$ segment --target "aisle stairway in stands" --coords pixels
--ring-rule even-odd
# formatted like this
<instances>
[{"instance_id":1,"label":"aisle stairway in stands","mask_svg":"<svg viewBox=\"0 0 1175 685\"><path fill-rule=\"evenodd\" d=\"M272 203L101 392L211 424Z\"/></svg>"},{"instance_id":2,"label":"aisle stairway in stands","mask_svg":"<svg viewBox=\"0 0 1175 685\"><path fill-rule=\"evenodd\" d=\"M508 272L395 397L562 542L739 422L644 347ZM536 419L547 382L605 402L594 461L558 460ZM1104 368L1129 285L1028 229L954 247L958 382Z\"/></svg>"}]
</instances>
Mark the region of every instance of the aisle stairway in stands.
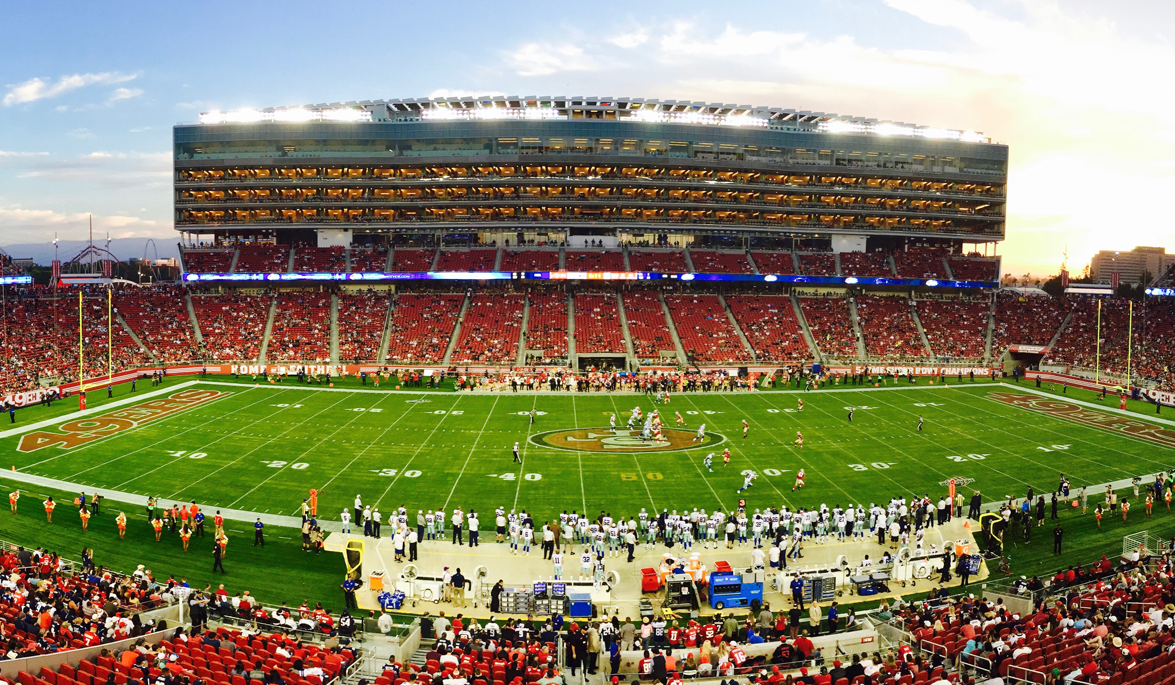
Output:
<instances>
[{"instance_id":1,"label":"aisle stairway in stands","mask_svg":"<svg viewBox=\"0 0 1175 685\"><path fill-rule=\"evenodd\" d=\"M798 323L806 341L816 360L822 362L823 360L822 354L816 342L806 317L796 295L793 290L789 297L792 306Z\"/></svg>"},{"instance_id":2,"label":"aisle stairway in stands","mask_svg":"<svg viewBox=\"0 0 1175 685\"><path fill-rule=\"evenodd\" d=\"M450 337L442 362L445 367L449 366L452 355L460 336L464 318L469 310L471 298L468 291L464 298L458 315L457 320Z\"/></svg>"},{"instance_id":3,"label":"aisle stairway in stands","mask_svg":"<svg viewBox=\"0 0 1175 685\"><path fill-rule=\"evenodd\" d=\"M989 308L988 317L988 323L985 334L985 347L983 361L984 365L992 363L992 349L995 327L996 299L992 296Z\"/></svg>"},{"instance_id":4,"label":"aisle stairway in stands","mask_svg":"<svg viewBox=\"0 0 1175 685\"><path fill-rule=\"evenodd\" d=\"M267 363L267 353L272 331L274 319L276 314L277 302L277 298L271 298L269 305L267 319L264 329L262 340L258 357L259 364L263 365Z\"/></svg>"},{"instance_id":5,"label":"aisle stairway in stands","mask_svg":"<svg viewBox=\"0 0 1175 685\"><path fill-rule=\"evenodd\" d=\"M732 311L723 294L719 292L718 299L724 311L731 326L742 344L748 359L752 361L758 361L754 349L748 340L737 319Z\"/></svg>"},{"instance_id":6,"label":"aisle stairway in stands","mask_svg":"<svg viewBox=\"0 0 1175 685\"><path fill-rule=\"evenodd\" d=\"M160 363L160 361L153 351L148 348L126 321L121 313L115 312L116 319L120 325L139 348L141 352L148 356L154 363Z\"/></svg>"},{"instance_id":7,"label":"aisle stairway in stands","mask_svg":"<svg viewBox=\"0 0 1175 685\"><path fill-rule=\"evenodd\" d=\"M911 316L915 325L927 354L931 359L935 359L935 352L931 345L922 323L916 307L911 304L909 307Z\"/></svg>"},{"instance_id":8,"label":"aisle stairway in stands","mask_svg":"<svg viewBox=\"0 0 1175 685\"><path fill-rule=\"evenodd\" d=\"M377 360L377 364L382 364L387 363L387 357L392 335L392 330L395 311L397 307L397 299L393 297L386 311L384 321ZM389 253L389 269L390 267L391 256Z\"/></svg>"},{"instance_id":9,"label":"aisle stairway in stands","mask_svg":"<svg viewBox=\"0 0 1175 685\"><path fill-rule=\"evenodd\" d=\"M525 297L524 299L520 326L515 364L520 367L525 364L527 332L529 330L530 308L530 297Z\"/></svg>"},{"instance_id":10,"label":"aisle stairway in stands","mask_svg":"<svg viewBox=\"0 0 1175 685\"><path fill-rule=\"evenodd\" d=\"M199 325L197 316L195 311L190 293L185 291L184 297L190 323L197 346L203 345L203 336Z\"/></svg>"},{"instance_id":11,"label":"aisle stairway in stands","mask_svg":"<svg viewBox=\"0 0 1175 685\"><path fill-rule=\"evenodd\" d=\"M865 342L862 332L857 310L855 297L849 297L848 302L851 321L857 344L857 357L862 360L867 357Z\"/></svg>"},{"instance_id":12,"label":"aisle stairway in stands","mask_svg":"<svg viewBox=\"0 0 1175 685\"><path fill-rule=\"evenodd\" d=\"M678 363L681 367L687 367L689 363L685 353L683 345L675 326L670 310L662 292L658 291L657 295L660 301L667 326L673 341Z\"/></svg>"},{"instance_id":13,"label":"aisle stairway in stands","mask_svg":"<svg viewBox=\"0 0 1175 685\"><path fill-rule=\"evenodd\" d=\"M625 344L627 363L628 370L636 370L637 364L635 350L621 293L616 291L617 307L621 329ZM626 268L628 264L627 255L626 257Z\"/></svg>"},{"instance_id":14,"label":"aisle stairway in stands","mask_svg":"<svg viewBox=\"0 0 1175 685\"><path fill-rule=\"evenodd\" d=\"M567 349L568 361L572 366L573 370L577 368L575 356L577 352L577 349L575 336L576 332L575 327L575 306L573 294L569 291L566 296L567 302L567 315L568 319L567 328Z\"/></svg>"},{"instance_id":15,"label":"aisle stairway in stands","mask_svg":"<svg viewBox=\"0 0 1175 685\"><path fill-rule=\"evenodd\" d=\"M334 364L339 363L339 301L337 293L332 293L330 305L330 326L329 349L330 361Z\"/></svg>"}]
</instances>

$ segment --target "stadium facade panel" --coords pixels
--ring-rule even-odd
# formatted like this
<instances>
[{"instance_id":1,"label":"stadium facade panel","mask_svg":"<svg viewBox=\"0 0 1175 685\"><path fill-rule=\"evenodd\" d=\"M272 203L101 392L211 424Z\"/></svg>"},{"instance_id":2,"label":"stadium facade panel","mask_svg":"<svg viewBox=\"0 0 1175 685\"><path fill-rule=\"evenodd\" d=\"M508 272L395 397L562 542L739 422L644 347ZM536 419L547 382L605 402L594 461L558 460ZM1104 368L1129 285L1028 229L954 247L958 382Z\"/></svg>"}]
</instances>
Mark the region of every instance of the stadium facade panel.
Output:
<instances>
[{"instance_id":1,"label":"stadium facade panel","mask_svg":"<svg viewBox=\"0 0 1175 685\"><path fill-rule=\"evenodd\" d=\"M937 245L995 243L1004 238L1008 148L974 133L775 109L634 100L502 97L481 99L412 100L202 115L201 123L174 127L175 219L177 231L226 239L304 239L318 230L378 236L398 233L461 232L489 237L522 233L560 237L612 236L639 241L649 234L719 234L829 240L834 250L864 250L867 240L930 242Z\"/></svg>"}]
</instances>

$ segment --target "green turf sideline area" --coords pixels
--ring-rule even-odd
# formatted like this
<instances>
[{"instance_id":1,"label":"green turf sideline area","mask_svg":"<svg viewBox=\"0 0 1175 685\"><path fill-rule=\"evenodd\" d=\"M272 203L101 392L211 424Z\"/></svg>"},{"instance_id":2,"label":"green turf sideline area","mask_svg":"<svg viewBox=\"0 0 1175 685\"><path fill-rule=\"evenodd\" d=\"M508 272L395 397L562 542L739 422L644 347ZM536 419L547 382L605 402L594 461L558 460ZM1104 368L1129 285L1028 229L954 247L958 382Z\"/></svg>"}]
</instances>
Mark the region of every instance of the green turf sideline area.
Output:
<instances>
[{"instance_id":1,"label":"green turf sideline area","mask_svg":"<svg viewBox=\"0 0 1175 685\"><path fill-rule=\"evenodd\" d=\"M483 539L490 535L493 508L527 508L540 522L564 509L630 515L642 509L732 508L742 496L750 508L883 503L891 497L944 493L947 478L964 477L989 500L1022 494L1030 483L1037 492L1051 492L1063 471L1077 488L1158 472L1173 465L1171 446L1010 404L994 394L1039 398L1034 388L986 383L906 386L742 393L677 393L667 407L634 393L459 393L419 389L360 392L352 378L331 389L288 382L271 384L215 378L184 387L170 378L156 399L195 388L230 394L65 450L56 445L22 453L17 448L45 408L31 407L19 411L21 434L0 438L0 447L21 476L41 477L32 490L72 498L78 491L160 496L165 504L196 499L210 515L216 508L294 517L309 488L318 488L320 517L330 524L358 493L386 515L401 503L410 510L459 507L481 511ZM83 539L73 508L63 505L51 530L44 526L39 500L28 496L18 516L0 515L0 537L30 544L44 542L73 557L84 543L99 549L99 563L125 559L128 569L141 562L179 573L188 568L173 534L156 545L142 507L107 502L106 513L125 505L132 520L127 539L120 543L104 513ZM1172 521L1161 502L1151 523L1138 504L1126 524L1106 518L1099 534L1091 519L1065 510L1066 555L1051 556L1051 525L1039 530L1027 547L1011 546L1014 569L1045 570L1064 560L1085 560L1095 551L1120 552L1120 535L1149 527L1156 535L1169 536ZM339 577L338 559L305 560L293 529L271 529L272 550L251 552L252 528L245 520L230 527L232 549L238 551L236 570L259 591L276 564L292 555L308 589ZM680 411L690 436L702 421L725 442L703 446L675 444L658 448L608 447L608 421L613 412L622 427L634 405L661 411L669 429ZM747 493L736 494L747 468L761 476ZM791 492L797 469L807 471L807 487ZM714 474L706 472L701 458L715 451ZM1139 413L1130 418L1164 428L1168 425ZM518 441L524 465L513 464L511 448ZM797 430L806 437L802 451L792 445ZM721 451L730 447L731 465L722 467ZM551 434L564 436L557 447L543 441ZM176 557L152 556L173 546ZM744 417L751 425L747 439L740 430ZM118 386L114 397L124 399L127 387ZM1087 392L1082 403L1100 409ZM857 407L850 424L846 407ZM39 430L58 433L57 423Z\"/></svg>"}]
</instances>

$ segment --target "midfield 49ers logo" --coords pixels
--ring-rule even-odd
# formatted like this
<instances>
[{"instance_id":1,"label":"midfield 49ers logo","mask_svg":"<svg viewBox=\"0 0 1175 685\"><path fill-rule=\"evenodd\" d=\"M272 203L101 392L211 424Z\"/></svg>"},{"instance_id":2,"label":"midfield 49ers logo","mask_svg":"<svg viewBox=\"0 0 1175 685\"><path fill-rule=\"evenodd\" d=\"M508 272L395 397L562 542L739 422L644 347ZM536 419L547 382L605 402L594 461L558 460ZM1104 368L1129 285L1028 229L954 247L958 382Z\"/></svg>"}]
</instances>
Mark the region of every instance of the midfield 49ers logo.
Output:
<instances>
[{"instance_id":1,"label":"midfield 49ers logo","mask_svg":"<svg viewBox=\"0 0 1175 685\"><path fill-rule=\"evenodd\" d=\"M601 428L583 429L553 431L532 435L529 440L536 445L576 451L594 451L619 453L673 451L710 446L723 442L725 438L720 434L708 432L702 440L695 440L697 432L674 429L664 429L660 438L641 439L641 431L637 430Z\"/></svg>"},{"instance_id":2,"label":"midfield 49ers logo","mask_svg":"<svg viewBox=\"0 0 1175 685\"><path fill-rule=\"evenodd\" d=\"M59 426L61 433L42 431L33 432L23 436L17 450L23 452L30 452L53 446L63 449L71 449L98 439L104 438L174 414L187 409L232 394L228 392L192 389L175 393L166 398L145 402L138 405L96 416L79 419Z\"/></svg>"}]
</instances>

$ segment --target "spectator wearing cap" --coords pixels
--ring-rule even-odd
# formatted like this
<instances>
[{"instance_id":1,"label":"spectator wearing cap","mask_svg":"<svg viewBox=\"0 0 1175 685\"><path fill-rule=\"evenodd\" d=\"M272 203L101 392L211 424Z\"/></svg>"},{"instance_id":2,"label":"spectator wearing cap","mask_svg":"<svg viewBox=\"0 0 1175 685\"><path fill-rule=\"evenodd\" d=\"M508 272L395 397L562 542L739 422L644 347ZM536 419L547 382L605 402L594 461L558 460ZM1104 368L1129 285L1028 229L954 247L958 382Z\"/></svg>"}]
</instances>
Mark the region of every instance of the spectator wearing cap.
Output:
<instances>
[{"instance_id":1,"label":"spectator wearing cap","mask_svg":"<svg viewBox=\"0 0 1175 685\"><path fill-rule=\"evenodd\" d=\"M834 685L843 678L847 678L847 670L843 668L843 663L839 660L833 660L833 668L829 673L831 681Z\"/></svg>"}]
</instances>

